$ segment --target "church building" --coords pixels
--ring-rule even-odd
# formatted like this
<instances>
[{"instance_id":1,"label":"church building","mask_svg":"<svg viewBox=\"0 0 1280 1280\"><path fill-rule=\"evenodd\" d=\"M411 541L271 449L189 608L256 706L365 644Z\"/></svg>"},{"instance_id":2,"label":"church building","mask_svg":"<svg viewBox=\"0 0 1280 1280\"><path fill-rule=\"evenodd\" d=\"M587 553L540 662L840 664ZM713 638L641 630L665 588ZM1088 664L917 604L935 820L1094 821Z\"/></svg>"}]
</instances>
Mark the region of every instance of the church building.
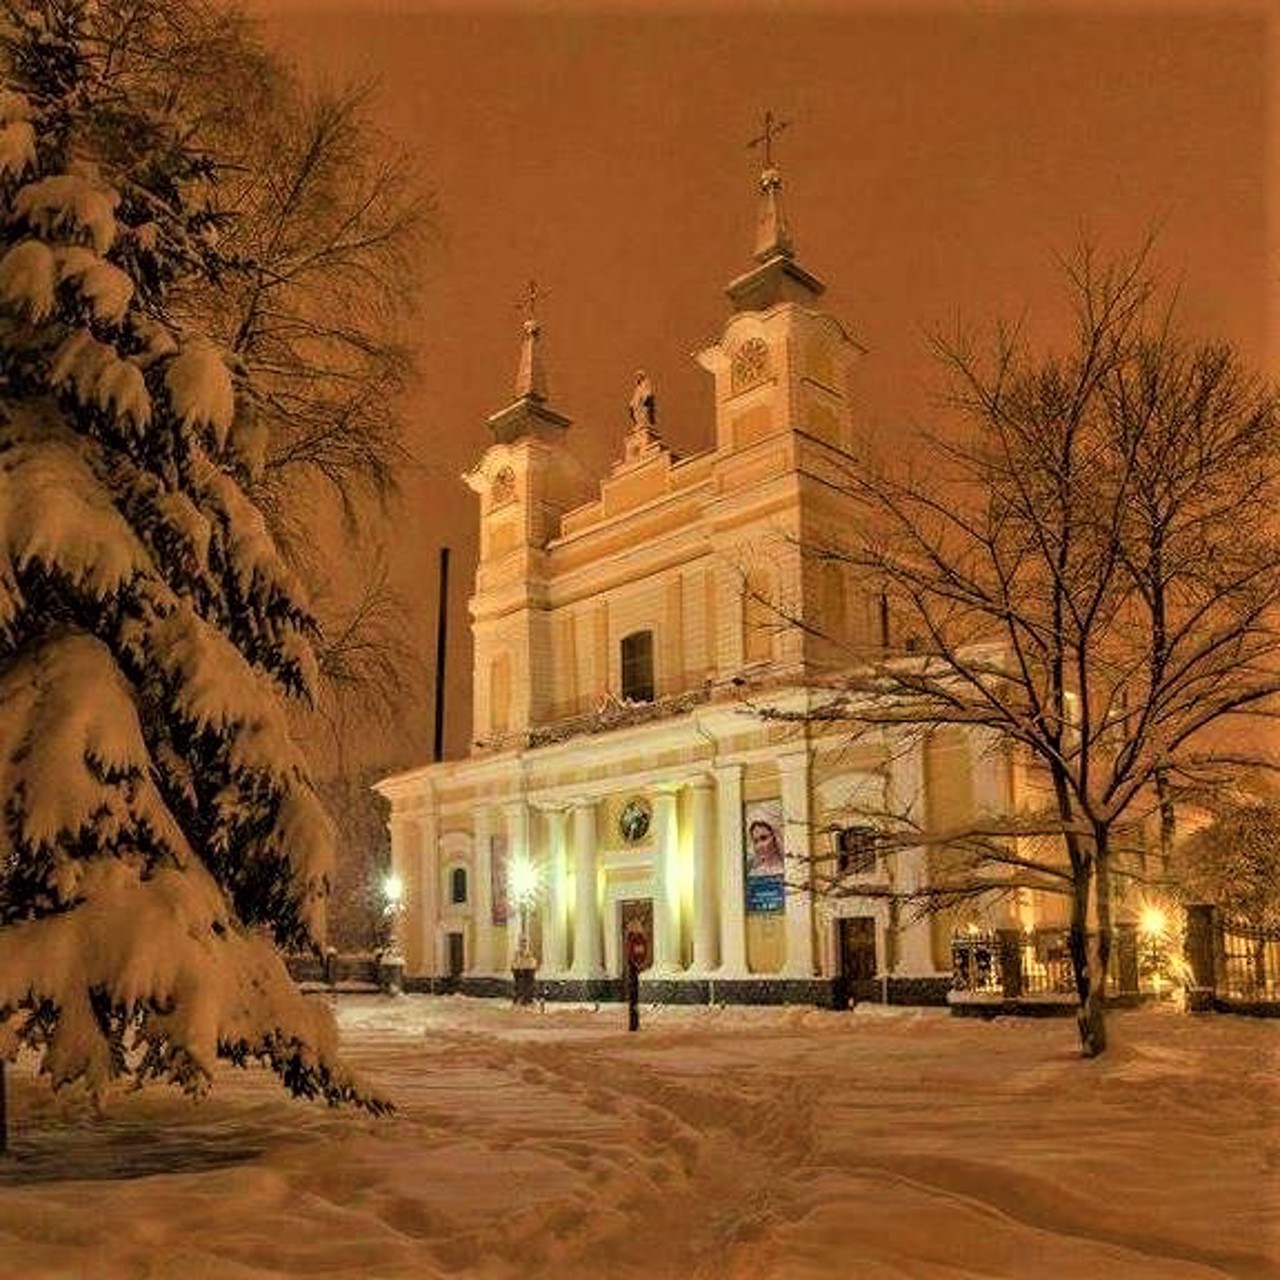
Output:
<instances>
[{"instance_id":1,"label":"church building","mask_svg":"<svg viewBox=\"0 0 1280 1280\"><path fill-rule=\"evenodd\" d=\"M714 384L713 444L704 451L678 458L661 441L648 379L637 377L624 455L602 479L586 474L575 457L572 423L555 408L541 361L539 324L526 320L513 402L488 419L493 441L465 479L477 498L481 550L470 607L474 639L472 754L411 770L378 784L391 805L392 869L402 892L397 934L409 989L509 992L514 966L535 964L537 988L548 999L616 998L628 951L638 947L645 1000L831 1003L846 996L943 1003L950 980L952 920L918 916L907 900L927 883L931 858L923 848L879 857L872 813L911 810L936 830L948 815L1000 810L1007 802L1008 768L954 733L922 743L849 741L847 731L757 714L761 704L795 713L817 704L842 669L886 656L897 641L878 593L835 562L804 554L860 519L841 477L860 464L855 391L860 350L839 319L822 308L823 283L799 263L783 213L780 176L765 149L754 260L727 288L730 314L720 335L696 357ZM839 897L820 892L836 873L847 885Z\"/></svg>"}]
</instances>

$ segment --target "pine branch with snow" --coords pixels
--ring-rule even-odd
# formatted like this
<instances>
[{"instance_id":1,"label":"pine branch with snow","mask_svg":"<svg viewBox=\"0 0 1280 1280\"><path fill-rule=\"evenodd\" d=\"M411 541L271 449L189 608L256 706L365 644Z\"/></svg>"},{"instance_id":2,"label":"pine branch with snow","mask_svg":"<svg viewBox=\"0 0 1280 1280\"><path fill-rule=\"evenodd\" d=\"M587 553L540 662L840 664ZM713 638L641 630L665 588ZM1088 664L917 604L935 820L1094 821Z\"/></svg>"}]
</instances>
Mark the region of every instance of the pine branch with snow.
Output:
<instances>
[{"instance_id":1,"label":"pine branch with snow","mask_svg":"<svg viewBox=\"0 0 1280 1280\"><path fill-rule=\"evenodd\" d=\"M105 11L85 0L4 5L0 102L0 1058L33 1048L56 1086L78 1081L99 1093L115 1079L166 1079L194 1092L208 1086L216 1059L267 1062L295 1094L381 1107L341 1066L329 1012L296 991L276 947L319 944L332 860L330 827L286 726L285 702L312 695L315 627L300 589L244 489L234 427L253 397L216 344L170 304L191 281L216 291L221 272L209 192L217 169L183 122L144 92L103 74Z\"/></svg>"}]
</instances>

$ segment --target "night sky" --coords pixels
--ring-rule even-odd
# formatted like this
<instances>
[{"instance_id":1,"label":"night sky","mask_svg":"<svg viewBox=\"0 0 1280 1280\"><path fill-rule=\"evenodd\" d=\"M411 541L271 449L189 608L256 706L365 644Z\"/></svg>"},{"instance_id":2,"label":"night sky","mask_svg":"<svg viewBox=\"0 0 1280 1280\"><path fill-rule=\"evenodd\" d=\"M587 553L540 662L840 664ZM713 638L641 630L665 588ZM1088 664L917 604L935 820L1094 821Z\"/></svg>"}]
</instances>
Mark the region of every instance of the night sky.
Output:
<instances>
[{"instance_id":1,"label":"night sky","mask_svg":"<svg viewBox=\"0 0 1280 1280\"><path fill-rule=\"evenodd\" d=\"M750 264L759 162L746 146L767 106L791 122L777 148L799 260L828 284L827 303L866 347L857 406L869 436L905 449L915 426L938 423L939 374L926 353L927 332L941 325L1023 317L1033 338L1051 340L1063 315L1055 260L1086 234L1106 253L1132 252L1154 231L1156 263L1179 291L1189 327L1233 342L1259 367L1280 348L1267 323L1276 287L1268 260L1268 59L1277 42L1260 4L825 3L804 7L736 4L445 6L409 0L255 0L269 37L307 73L333 81L374 78L383 128L418 155L439 211L420 326L421 384L409 407L410 444L420 464L405 476L392 549L397 582L413 595L424 657L434 650L435 564L442 541L454 550L447 755L464 754L469 737L469 651L466 608L475 558L475 498L458 479L490 442L484 420L510 400L520 332L516 303L531 277L538 279L552 404L574 420L573 445L597 472L619 456L635 370L647 370L657 390L659 431L679 453L711 445L711 385L690 355L714 338L728 313L722 287ZM426 760L432 740L429 707L416 724L397 764Z\"/></svg>"}]
</instances>

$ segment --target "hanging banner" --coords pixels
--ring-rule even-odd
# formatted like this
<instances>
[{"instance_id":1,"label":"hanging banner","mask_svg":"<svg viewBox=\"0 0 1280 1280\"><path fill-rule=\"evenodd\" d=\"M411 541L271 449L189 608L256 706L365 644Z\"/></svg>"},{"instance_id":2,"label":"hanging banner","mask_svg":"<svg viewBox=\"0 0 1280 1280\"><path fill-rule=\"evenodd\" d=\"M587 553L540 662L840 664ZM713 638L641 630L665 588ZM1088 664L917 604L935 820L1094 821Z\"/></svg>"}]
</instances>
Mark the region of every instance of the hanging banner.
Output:
<instances>
[{"instance_id":1,"label":"hanging banner","mask_svg":"<svg viewBox=\"0 0 1280 1280\"><path fill-rule=\"evenodd\" d=\"M781 913L785 908L785 857L781 800L774 799L749 803L744 806L744 829L745 907L748 914Z\"/></svg>"},{"instance_id":2,"label":"hanging banner","mask_svg":"<svg viewBox=\"0 0 1280 1280\"><path fill-rule=\"evenodd\" d=\"M506 833L490 835L491 914L492 924L503 925L508 922L508 841Z\"/></svg>"}]
</instances>

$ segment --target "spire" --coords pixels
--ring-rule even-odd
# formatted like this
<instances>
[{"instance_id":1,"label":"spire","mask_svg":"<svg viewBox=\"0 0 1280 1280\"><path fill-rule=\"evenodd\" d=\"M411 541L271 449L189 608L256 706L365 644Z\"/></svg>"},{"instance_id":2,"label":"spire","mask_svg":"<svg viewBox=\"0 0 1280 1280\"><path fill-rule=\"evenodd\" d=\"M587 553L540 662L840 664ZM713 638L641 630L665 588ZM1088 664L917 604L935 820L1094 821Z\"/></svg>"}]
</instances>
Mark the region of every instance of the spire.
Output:
<instances>
[{"instance_id":1,"label":"spire","mask_svg":"<svg viewBox=\"0 0 1280 1280\"><path fill-rule=\"evenodd\" d=\"M788 127L790 122L777 119L771 110L765 110L762 134L748 143L748 149L762 148L763 166L759 183L761 193L757 221L756 260L762 263L777 255L793 257L793 250L781 201L782 177L773 160L773 139Z\"/></svg>"},{"instance_id":2,"label":"spire","mask_svg":"<svg viewBox=\"0 0 1280 1280\"><path fill-rule=\"evenodd\" d=\"M536 318L536 307L538 296L538 287L536 281L530 280L526 294L516 305L526 312L523 324L523 339L515 386L516 398L543 401L547 398L546 373L538 346L540 327Z\"/></svg>"},{"instance_id":3,"label":"spire","mask_svg":"<svg viewBox=\"0 0 1280 1280\"><path fill-rule=\"evenodd\" d=\"M811 302L824 292L825 286L798 264L782 202L782 178L773 156L774 139L791 123L777 118L770 109L764 113L762 133L747 144L750 150L761 149L763 164L759 180L759 198L755 253L756 268L730 283L727 291L735 311L764 310L783 301Z\"/></svg>"},{"instance_id":4,"label":"spire","mask_svg":"<svg viewBox=\"0 0 1280 1280\"><path fill-rule=\"evenodd\" d=\"M489 418L489 425L497 441L507 443L526 436L558 437L569 424L569 420L551 409L548 403L547 377L539 344L541 329L536 317L536 308L540 295L536 282L531 280L524 295L516 305L524 313L522 345L515 381L515 400L505 408Z\"/></svg>"},{"instance_id":5,"label":"spire","mask_svg":"<svg viewBox=\"0 0 1280 1280\"><path fill-rule=\"evenodd\" d=\"M760 200L757 221L757 231L755 259L762 263L776 256L793 257L794 249L791 241L781 200L782 177L778 169L771 167L763 171L760 178Z\"/></svg>"}]
</instances>

